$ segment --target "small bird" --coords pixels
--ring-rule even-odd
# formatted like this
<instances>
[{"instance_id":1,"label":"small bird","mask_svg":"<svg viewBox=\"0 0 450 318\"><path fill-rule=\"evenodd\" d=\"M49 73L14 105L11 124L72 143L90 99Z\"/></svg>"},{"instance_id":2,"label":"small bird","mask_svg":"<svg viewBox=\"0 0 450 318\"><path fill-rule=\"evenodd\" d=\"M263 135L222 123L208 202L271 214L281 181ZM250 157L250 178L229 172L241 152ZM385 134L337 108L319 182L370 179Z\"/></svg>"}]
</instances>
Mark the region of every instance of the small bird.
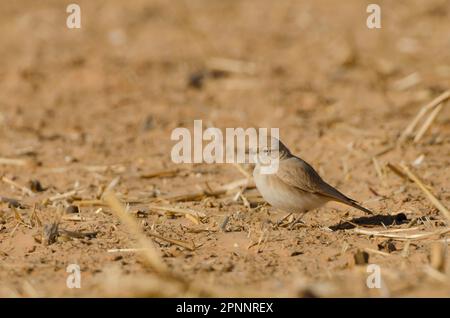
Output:
<instances>
[{"instance_id":1,"label":"small bird","mask_svg":"<svg viewBox=\"0 0 450 318\"><path fill-rule=\"evenodd\" d=\"M261 168L260 160L256 160L256 165L253 172L254 180L257 188L265 200L276 208L291 213L305 213L311 210L319 207L330 201L336 201L358 209L369 214L373 214L371 211L361 206L354 200L346 196L324 181L314 169L308 163L292 154L288 148L278 139L271 137L271 145L262 149L258 149L259 155L265 155L272 159L278 159L278 169L272 173L267 174L261 173Z\"/></svg>"}]
</instances>

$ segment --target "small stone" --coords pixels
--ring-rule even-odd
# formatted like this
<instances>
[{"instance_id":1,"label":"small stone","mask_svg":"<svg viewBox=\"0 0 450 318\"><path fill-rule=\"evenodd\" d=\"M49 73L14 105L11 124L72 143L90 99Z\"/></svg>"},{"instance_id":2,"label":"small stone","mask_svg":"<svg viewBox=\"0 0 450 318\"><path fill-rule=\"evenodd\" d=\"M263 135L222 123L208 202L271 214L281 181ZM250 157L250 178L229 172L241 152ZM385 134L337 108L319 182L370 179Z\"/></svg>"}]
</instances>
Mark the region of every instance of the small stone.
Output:
<instances>
[{"instance_id":1,"label":"small stone","mask_svg":"<svg viewBox=\"0 0 450 318\"><path fill-rule=\"evenodd\" d=\"M354 255L355 264L358 265L363 265L368 264L369 259L369 255L367 252L358 250Z\"/></svg>"},{"instance_id":2,"label":"small stone","mask_svg":"<svg viewBox=\"0 0 450 318\"><path fill-rule=\"evenodd\" d=\"M30 189L34 192L42 192L46 190L46 189L43 188L39 180L31 180L30 182L29 180L29 185Z\"/></svg>"},{"instance_id":3,"label":"small stone","mask_svg":"<svg viewBox=\"0 0 450 318\"><path fill-rule=\"evenodd\" d=\"M379 250L384 250L390 253L396 251L397 249L394 243L392 240L388 240L383 242L377 245Z\"/></svg>"},{"instance_id":4,"label":"small stone","mask_svg":"<svg viewBox=\"0 0 450 318\"><path fill-rule=\"evenodd\" d=\"M291 253L290 256L292 257L296 256L301 255L304 253L300 251L295 251Z\"/></svg>"},{"instance_id":5,"label":"small stone","mask_svg":"<svg viewBox=\"0 0 450 318\"><path fill-rule=\"evenodd\" d=\"M199 89L201 89L203 86L204 81L205 77L205 72L201 71L197 71L189 75L188 82L188 86L192 88Z\"/></svg>"},{"instance_id":6,"label":"small stone","mask_svg":"<svg viewBox=\"0 0 450 318\"><path fill-rule=\"evenodd\" d=\"M66 213L72 214L75 213L79 213L79 209L78 206L71 205L66 208Z\"/></svg>"},{"instance_id":7,"label":"small stone","mask_svg":"<svg viewBox=\"0 0 450 318\"><path fill-rule=\"evenodd\" d=\"M123 259L123 256L121 255L116 255L111 259L114 261L118 261Z\"/></svg>"}]
</instances>

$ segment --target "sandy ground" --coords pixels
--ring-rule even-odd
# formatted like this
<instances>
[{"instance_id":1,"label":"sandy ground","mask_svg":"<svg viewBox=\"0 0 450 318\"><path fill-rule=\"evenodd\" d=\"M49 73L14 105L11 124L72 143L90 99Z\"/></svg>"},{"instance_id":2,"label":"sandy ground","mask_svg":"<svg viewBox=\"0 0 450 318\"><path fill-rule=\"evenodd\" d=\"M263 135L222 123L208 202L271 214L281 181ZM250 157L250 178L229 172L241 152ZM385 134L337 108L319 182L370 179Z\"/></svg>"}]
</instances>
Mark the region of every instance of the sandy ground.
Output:
<instances>
[{"instance_id":1,"label":"sandy ground","mask_svg":"<svg viewBox=\"0 0 450 318\"><path fill-rule=\"evenodd\" d=\"M423 182L443 205L450 208L450 107L444 106L424 136L416 144L410 140L397 144L400 135L423 106L450 88L450 1L377 1L382 9L382 29L371 30L366 27L366 1L246 1L118 1L77 1L82 11L82 29L68 30L64 1L0 1L0 158L0 197L0 296L363 296L450 296L449 262L429 261L441 254L447 219L414 183L394 173L388 166L403 163ZM179 127L192 128L194 119L202 119L205 127L279 127L282 139L294 153L311 163L327 181L383 217L367 218L360 211L333 203L307 214L301 222L262 203L255 189L248 189L235 200L239 188L218 197L206 196L179 203L174 195L213 190L245 176L231 164L175 165L170 159L172 129ZM168 278L151 269L138 252L111 252L107 250L139 247L134 235L100 199L112 180L118 181L112 191L125 204L170 271ZM78 238L61 235L49 246L42 239L43 227L60 218L59 229L94 235ZM79 264L81 271L81 289L68 289L66 284L68 264ZM380 266L382 281L381 288L369 289L366 284L368 263ZM188 217L183 213L166 213L148 204L194 210L198 216ZM398 235L393 238L356 233L356 229ZM30 180L38 180L44 191L30 192ZM178 239L193 250L171 243L164 239ZM73 211L70 205L79 205L79 212ZM163 239L149 236L158 233ZM425 237L413 235L435 233Z\"/></svg>"}]
</instances>

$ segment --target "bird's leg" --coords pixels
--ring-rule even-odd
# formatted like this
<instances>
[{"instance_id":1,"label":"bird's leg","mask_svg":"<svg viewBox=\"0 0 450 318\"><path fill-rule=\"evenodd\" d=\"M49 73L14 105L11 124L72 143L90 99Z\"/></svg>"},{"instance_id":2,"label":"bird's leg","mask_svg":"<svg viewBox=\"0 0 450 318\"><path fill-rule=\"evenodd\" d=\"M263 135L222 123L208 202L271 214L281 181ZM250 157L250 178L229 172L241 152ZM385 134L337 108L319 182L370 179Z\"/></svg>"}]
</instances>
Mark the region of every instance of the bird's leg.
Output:
<instances>
[{"instance_id":1,"label":"bird's leg","mask_svg":"<svg viewBox=\"0 0 450 318\"><path fill-rule=\"evenodd\" d=\"M307 225L303 220L304 217L306 213L302 213L299 217L297 217L291 222L289 226L289 230L291 230L293 229L295 225L300 224L304 225L302 226L307 226Z\"/></svg>"},{"instance_id":2,"label":"bird's leg","mask_svg":"<svg viewBox=\"0 0 450 318\"><path fill-rule=\"evenodd\" d=\"M274 227L278 227L287 219L293 214L291 213L289 213L283 217L279 220L278 220L274 226Z\"/></svg>"}]
</instances>

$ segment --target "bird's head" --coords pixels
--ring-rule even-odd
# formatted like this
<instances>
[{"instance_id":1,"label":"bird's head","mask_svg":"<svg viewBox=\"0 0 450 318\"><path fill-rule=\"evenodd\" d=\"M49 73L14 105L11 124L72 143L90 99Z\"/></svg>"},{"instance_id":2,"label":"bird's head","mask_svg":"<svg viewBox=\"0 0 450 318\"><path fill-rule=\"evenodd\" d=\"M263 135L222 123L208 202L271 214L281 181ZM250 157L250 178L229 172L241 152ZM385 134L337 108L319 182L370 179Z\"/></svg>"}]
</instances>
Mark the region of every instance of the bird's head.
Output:
<instances>
[{"instance_id":1,"label":"bird's head","mask_svg":"<svg viewBox=\"0 0 450 318\"><path fill-rule=\"evenodd\" d=\"M289 157L291 154L288 148L278 139L274 137L270 137L268 141L264 142L260 142L257 147L250 149L250 153L254 162L258 165L262 167L266 167L266 170L276 172L278 169L278 165L279 161Z\"/></svg>"},{"instance_id":2,"label":"bird's head","mask_svg":"<svg viewBox=\"0 0 450 318\"><path fill-rule=\"evenodd\" d=\"M279 139L274 137L270 137L269 139L264 142L260 142L257 146L249 149L249 154L255 157L262 157L274 159L278 158L279 159L283 159L291 155L289 150ZM255 162L259 162L256 159Z\"/></svg>"}]
</instances>

